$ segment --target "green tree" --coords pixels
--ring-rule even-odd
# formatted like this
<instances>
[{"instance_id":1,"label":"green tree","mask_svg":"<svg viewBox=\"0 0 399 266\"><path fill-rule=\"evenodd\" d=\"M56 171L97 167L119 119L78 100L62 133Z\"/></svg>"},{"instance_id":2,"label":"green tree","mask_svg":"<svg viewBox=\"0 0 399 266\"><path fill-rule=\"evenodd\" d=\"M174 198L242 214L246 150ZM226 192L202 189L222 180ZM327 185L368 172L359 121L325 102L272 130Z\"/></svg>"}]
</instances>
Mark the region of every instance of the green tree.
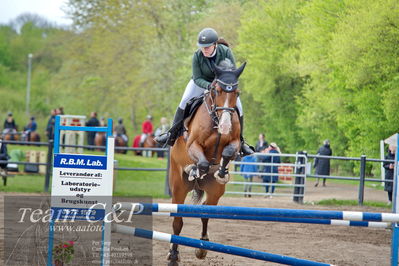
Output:
<instances>
[{"instance_id":1,"label":"green tree","mask_svg":"<svg viewBox=\"0 0 399 266\"><path fill-rule=\"evenodd\" d=\"M284 152L294 152L303 147L302 139L298 135L296 123L297 112L295 102L295 96L300 95L304 81L297 74L295 68L297 57L294 27L300 20L298 10L304 2L300 1L290 1L255 1L247 4L241 21L241 26L239 30L239 44L237 48L239 55L248 61L248 65L242 77L245 85L243 91L252 95L246 99L254 99L247 116L247 124L253 138L262 132L266 133L268 141L276 142L282 147Z\"/></svg>"}]
</instances>

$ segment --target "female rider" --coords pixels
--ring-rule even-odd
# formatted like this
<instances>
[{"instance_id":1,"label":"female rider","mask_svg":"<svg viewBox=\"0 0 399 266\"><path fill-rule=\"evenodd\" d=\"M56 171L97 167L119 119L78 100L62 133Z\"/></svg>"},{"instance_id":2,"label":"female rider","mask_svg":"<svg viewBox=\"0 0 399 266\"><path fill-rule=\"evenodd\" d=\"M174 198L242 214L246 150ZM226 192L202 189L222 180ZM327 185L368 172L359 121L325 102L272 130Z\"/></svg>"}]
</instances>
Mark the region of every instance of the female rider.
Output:
<instances>
[{"instance_id":1,"label":"female rider","mask_svg":"<svg viewBox=\"0 0 399 266\"><path fill-rule=\"evenodd\" d=\"M227 58L235 65L235 60L231 50L226 43L220 40L216 31L211 28L205 28L199 33L197 45L200 48L194 53L192 61L192 78L186 88L181 101L177 109L171 129L167 133L154 138L161 145L169 144L168 145L173 146L176 139L178 138L183 126L184 112L187 102L193 98L202 95L206 89L210 89L215 76L212 62L216 65ZM253 153L253 148L249 147L244 141L242 136L243 128L243 113L240 98L237 98L237 108L239 111L239 117L241 128L241 152L243 156L248 155Z\"/></svg>"}]
</instances>

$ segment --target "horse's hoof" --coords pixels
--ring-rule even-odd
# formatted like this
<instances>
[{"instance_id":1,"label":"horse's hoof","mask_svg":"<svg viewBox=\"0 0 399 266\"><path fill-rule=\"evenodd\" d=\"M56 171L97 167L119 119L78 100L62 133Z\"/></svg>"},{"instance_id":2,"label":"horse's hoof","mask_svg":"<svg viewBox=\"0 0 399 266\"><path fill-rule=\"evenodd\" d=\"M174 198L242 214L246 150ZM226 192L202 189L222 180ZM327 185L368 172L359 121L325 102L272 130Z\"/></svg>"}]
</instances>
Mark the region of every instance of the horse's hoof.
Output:
<instances>
[{"instance_id":1,"label":"horse's hoof","mask_svg":"<svg viewBox=\"0 0 399 266\"><path fill-rule=\"evenodd\" d=\"M180 261L180 257L179 252L180 251L176 250L171 249L168 254L167 256L167 260L169 260L168 266L178 266L178 262Z\"/></svg>"},{"instance_id":2,"label":"horse's hoof","mask_svg":"<svg viewBox=\"0 0 399 266\"><path fill-rule=\"evenodd\" d=\"M184 169L184 172L187 174L189 174L191 170L195 167L195 164L189 164L191 165L187 165Z\"/></svg>"},{"instance_id":3,"label":"horse's hoof","mask_svg":"<svg viewBox=\"0 0 399 266\"><path fill-rule=\"evenodd\" d=\"M217 170L214 174L214 176L217 182L223 185L227 183L228 181L229 183L230 178L230 174L227 174L223 177L219 176L219 170Z\"/></svg>"},{"instance_id":4,"label":"horse's hoof","mask_svg":"<svg viewBox=\"0 0 399 266\"><path fill-rule=\"evenodd\" d=\"M186 166L184 169L184 170L188 175L188 181L192 181L200 177L199 174L199 170L195 164L193 164Z\"/></svg>"},{"instance_id":5,"label":"horse's hoof","mask_svg":"<svg viewBox=\"0 0 399 266\"><path fill-rule=\"evenodd\" d=\"M207 250L197 248L196 250L195 248L195 254L198 259L205 259L205 258L207 254ZM207 233L206 236L200 238L200 240L207 241L209 241L209 238Z\"/></svg>"},{"instance_id":6,"label":"horse's hoof","mask_svg":"<svg viewBox=\"0 0 399 266\"><path fill-rule=\"evenodd\" d=\"M206 258L207 252L207 250L197 248L195 251L196 258L201 259L201 260Z\"/></svg>"}]
</instances>

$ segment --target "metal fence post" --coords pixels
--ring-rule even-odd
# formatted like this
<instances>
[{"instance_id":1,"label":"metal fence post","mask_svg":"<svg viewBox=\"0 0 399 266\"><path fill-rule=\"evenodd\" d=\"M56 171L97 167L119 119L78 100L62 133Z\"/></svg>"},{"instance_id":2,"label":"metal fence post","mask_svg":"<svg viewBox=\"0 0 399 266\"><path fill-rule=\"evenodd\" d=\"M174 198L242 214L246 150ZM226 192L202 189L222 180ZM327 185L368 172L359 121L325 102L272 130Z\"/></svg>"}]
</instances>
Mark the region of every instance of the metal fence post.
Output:
<instances>
[{"instance_id":1,"label":"metal fence post","mask_svg":"<svg viewBox=\"0 0 399 266\"><path fill-rule=\"evenodd\" d=\"M301 204L303 203L304 191L304 187L294 187L294 194L293 201ZM302 176L295 176L295 185L301 185L305 184L305 178ZM305 174L306 172L306 165L304 166L296 166L296 169L295 174ZM305 158L301 157L297 157L296 159L296 163L302 165L306 164L305 163ZM300 155L305 154L303 155L307 156L307 153L302 151L300 151L295 154ZM297 195L302 195L300 196L295 196Z\"/></svg>"},{"instance_id":2,"label":"metal fence post","mask_svg":"<svg viewBox=\"0 0 399 266\"><path fill-rule=\"evenodd\" d=\"M359 188L359 192L358 203L359 205L363 205L364 197L365 176L366 160L366 155L362 155L361 157L360 172Z\"/></svg>"},{"instance_id":3,"label":"metal fence post","mask_svg":"<svg viewBox=\"0 0 399 266\"><path fill-rule=\"evenodd\" d=\"M45 184L44 188L45 192L47 192L49 191L50 179L51 173L51 169L53 153L53 140L49 140L48 143L47 161L45 179Z\"/></svg>"},{"instance_id":4,"label":"metal fence post","mask_svg":"<svg viewBox=\"0 0 399 266\"><path fill-rule=\"evenodd\" d=\"M164 194L168 196L171 196L170 186L169 185L169 178L170 162L170 147L168 148L167 157L167 166L165 178L165 181Z\"/></svg>"}]
</instances>

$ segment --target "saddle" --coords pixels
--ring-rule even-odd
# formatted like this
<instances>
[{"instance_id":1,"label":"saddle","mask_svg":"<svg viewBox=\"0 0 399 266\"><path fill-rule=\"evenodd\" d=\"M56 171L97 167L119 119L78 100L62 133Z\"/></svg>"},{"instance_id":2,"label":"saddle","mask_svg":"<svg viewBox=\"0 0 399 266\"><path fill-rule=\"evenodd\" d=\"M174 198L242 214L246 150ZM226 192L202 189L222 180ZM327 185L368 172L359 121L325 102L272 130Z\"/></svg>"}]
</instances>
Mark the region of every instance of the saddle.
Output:
<instances>
[{"instance_id":1,"label":"saddle","mask_svg":"<svg viewBox=\"0 0 399 266\"><path fill-rule=\"evenodd\" d=\"M203 102L204 100L204 96L202 95L200 96L192 98L194 99L189 100L186 106L183 118L184 124L184 131L186 131L188 127L188 124L194 116L196 112Z\"/></svg>"}]
</instances>

